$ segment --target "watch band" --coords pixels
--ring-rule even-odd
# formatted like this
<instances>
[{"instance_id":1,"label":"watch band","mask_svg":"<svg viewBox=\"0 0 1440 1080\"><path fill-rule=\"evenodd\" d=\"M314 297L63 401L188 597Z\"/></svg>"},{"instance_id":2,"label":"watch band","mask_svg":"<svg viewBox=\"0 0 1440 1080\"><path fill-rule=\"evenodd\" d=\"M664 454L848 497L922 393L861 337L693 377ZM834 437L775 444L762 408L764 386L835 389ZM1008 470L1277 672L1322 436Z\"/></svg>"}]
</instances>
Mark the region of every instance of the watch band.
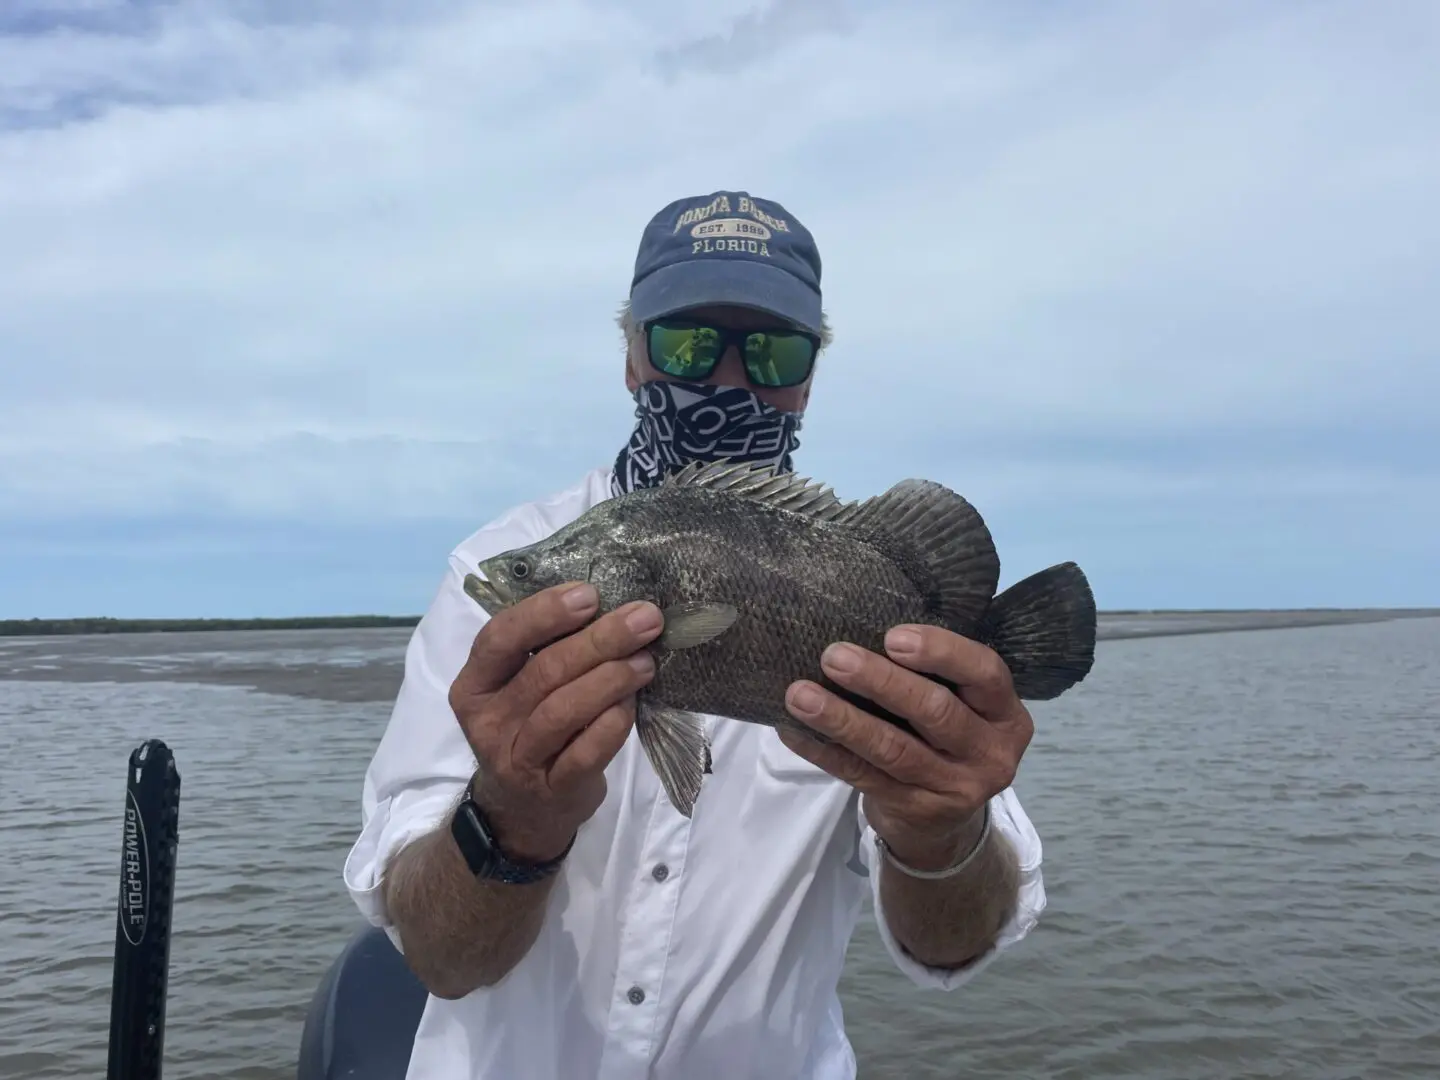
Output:
<instances>
[{"instance_id":1,"label":"watch band","mask_svg":"<svg viewBox=\"0 0 1440 1080\"><path fill-rule=\"evenodd\" d=\"M477 879L517 885L537 883L555 873L568 855L577 837L572 837L565 850L553 859L542 862L525 862L512 859L498 846L483 812L473 799L473 778L452 818L451 825L452 836L468 867Z\"/></svg>"},{"instance_id":2,"label":"watch band","mask_svg":"<svg viewBox=\"0 0 1440 1080\"><path fill-rule=\"evenodd\" d=\"M981 834L968 853L950 866L937 871L926 871L911 867L900 861L877 834L876 845L888 862L898 870L914 878L928 880L941 880L957 875L969 866L985 847L992 831L992 816L988 800L984 808L984 818Z\"/></svg>"}]
</instances>

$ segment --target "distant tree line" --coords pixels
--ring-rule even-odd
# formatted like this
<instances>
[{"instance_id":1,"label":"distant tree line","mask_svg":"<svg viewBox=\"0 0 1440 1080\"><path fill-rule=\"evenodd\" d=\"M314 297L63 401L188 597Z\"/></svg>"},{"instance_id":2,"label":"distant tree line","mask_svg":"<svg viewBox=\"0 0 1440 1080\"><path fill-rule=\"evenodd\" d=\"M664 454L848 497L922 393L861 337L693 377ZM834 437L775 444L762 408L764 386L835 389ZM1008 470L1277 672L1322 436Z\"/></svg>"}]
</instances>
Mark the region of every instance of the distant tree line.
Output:
<instances>
[{"instance_id":1,"label":"distant tree line","mask_svg":"<svg viewBox=\"0 0 1440 1080\"><path fill-rule=\"evenodd\" d=\"M283 618L228 619L120 619L105 617L62 619L22 619L0 620L0 637L128 633L245 630L334 629L389 627L413 627L419 622L419 616L326 616Z\"/></svg>"}]
</instances>

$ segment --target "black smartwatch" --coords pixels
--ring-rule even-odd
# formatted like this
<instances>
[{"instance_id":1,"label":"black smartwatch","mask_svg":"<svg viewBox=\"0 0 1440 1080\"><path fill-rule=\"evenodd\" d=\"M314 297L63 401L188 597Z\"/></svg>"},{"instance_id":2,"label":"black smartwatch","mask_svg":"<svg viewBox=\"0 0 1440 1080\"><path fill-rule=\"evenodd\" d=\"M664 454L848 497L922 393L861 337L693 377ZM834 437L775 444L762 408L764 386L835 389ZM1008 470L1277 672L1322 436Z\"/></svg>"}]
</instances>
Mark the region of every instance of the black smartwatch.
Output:
<instances>
[{"instance_id":1,"label":"black smartwatch","mask_svg":"<svg viewBox=\"0 0 1440 1080\"><path fill-rule=\"evenodd\" d=\"M560 867L573 845L575 836L560 855L548 861L536 863L515 861L506 856L496 842L483 812L473 800L473 778L451 821L451 833L468 867L477 879L512 884L529 884L541 881L553 874Z\"/></svg>"}]
</instances>

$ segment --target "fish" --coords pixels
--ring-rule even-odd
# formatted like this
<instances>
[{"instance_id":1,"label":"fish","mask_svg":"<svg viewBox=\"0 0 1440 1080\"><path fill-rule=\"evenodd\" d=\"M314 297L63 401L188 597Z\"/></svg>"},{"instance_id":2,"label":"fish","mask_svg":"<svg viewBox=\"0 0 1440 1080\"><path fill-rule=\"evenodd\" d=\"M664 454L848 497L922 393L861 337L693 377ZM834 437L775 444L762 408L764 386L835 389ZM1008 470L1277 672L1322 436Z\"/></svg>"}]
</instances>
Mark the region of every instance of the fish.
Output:
<instances>
[{"instance_id":1,"label":"fish","mask_svg":"<svg viewBox=\"0 0 1440 1080\"><path fill-rule=\"evenodd\" d=\"M548 587L588 581L601 597L598 615L637 600L651 601L664 613L664 630L649 648L655 659L654 677L636 696L635 732L673 807L689 819L714 762L700 717L706 714L796 731L825 743L829 739L787 713L785 691L796 679L808 679L913 734L910 723L836 685L821 669L820 654L833 642L846 641L882 654L885 634L897 624L935 625L989 646L1005 661L1020 699L1052 700L1084 679L1093 667L1097 627L1096 601L1085 574L1074 562L1060 563L1025 578L996 595L1001 565L991 533L978 511L963 496L932 480L908 479L862 501L843 501L827 486L765 463L693 462L651 486L605 499L545 539L486 559L463 578L464 592L491 616Z\"/></svg>"}]
</instances>

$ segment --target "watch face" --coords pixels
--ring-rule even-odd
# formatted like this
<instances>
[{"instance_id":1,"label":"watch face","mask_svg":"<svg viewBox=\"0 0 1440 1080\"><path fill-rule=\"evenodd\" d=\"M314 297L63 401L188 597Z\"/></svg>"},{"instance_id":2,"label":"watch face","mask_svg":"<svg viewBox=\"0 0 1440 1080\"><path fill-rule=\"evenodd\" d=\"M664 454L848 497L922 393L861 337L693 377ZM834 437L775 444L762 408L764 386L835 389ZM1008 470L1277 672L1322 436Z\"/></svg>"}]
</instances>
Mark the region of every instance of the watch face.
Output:
<instances>
[{"instance_id":1,"label":"watch face","mask_svg":"<svg viewBox=\"0 0 1440 1080\"><path fill-rule=\"evenodd\" d=\"M478 878L487 879L493 877L497 855L488 830L473 804L468 799L460 804L452 823L452 833L470 871Z\"/></svg>"},{"instance_id":2,"label":"watch face","mask_svg":"<svg viewBox=\"0 0 1440 1080\"><path fill-rule=\"evenodd\" d=\"M508 884L525 884L544 879L553 867L531 867L511 863L498 848L479 810L471 800L467 799L461 803L453 820L452 832L469 869L479 879L497 881Z\"/></svg>"}]
</instances>

